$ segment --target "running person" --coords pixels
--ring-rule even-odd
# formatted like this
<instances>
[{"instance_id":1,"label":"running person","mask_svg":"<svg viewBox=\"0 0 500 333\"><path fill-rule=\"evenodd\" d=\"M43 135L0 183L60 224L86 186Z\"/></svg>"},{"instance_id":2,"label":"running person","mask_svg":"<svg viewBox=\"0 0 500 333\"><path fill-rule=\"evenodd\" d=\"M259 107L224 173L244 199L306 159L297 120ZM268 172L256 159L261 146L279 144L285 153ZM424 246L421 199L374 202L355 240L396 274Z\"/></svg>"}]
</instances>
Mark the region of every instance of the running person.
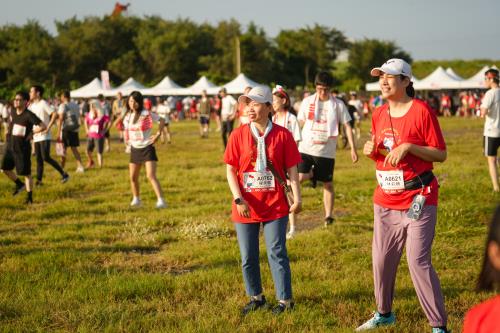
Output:
<instances>
[{"instance_id":1,"label":"running person","mask_svg":"<svg viewBox=\"0 0 500 333\"><path fill-rule=\"evenodd\" d=\"M30 88L30 111L34 113L45 125L46 129L33 135L33 139L35 146L35 152L37 164L37 176L36 185L40 186L42 183L44 168L44 162L46 162L52 166L61 176L61 182L64 183L69 179L69 176L57 162L50 157L51 133L50 131L57 118L57 114L51 106L44 100L42 98L45 89L41 86L35 85Z\"/></svg>"},{"instance_id":2,"label":"running person","mask_svg":"<svg viewBox=\"0 0 500 333\"><path fill-rule=\"evenodd\" d=\"M400 59L390 59L380 67L372 69L371 75L379 77L379 82L383 97L389 102L374 111L372 118L372 140L365 143L363 153L376 162L376 176L378 183L374 195L374 230L372 248L374 287L377 310L372 318L359 327L356 331L361 331L395 323L395 317L392 311L396 273L405 243L408 264L412 280L421 305L434 333L447 333L447 315L438 277L432 265L431 253L437 219L438 183L432 172L434 162L443 162L447 155L445 142L435 113L425 102L415 99L410 65Z\"/></svg>"},{"instance_id":3,"label":"running person","mask_svg":"<svg viewBox=\"0 0 500 333\"><path fill-rule=\"evenodd\" d=\"M199 111L200 133L200 137L203 138L208 138L209 126L211 107L211 103L207 95L207 94L206 90L202 90L202 95L199 102Z\"/></svg>"},{"instance_id":4,"label":"running person","mask_svg":"<svg viewBox=\"0 0 500 333\"><path fill-rule=\"evenodd\" d=\"M233 130L234 122L236 115L238 104L236 100L232 96L227 94L226 88L222 88L219 93L221 97L221 106L222 136L224 147L224 149L227 145L227 139Z\"/></svg>"},{"instance_id":5,"label":"running person","mask_svg":"<svg viewBox=\"0 0 500 333\"><path fill-rule=\"evenodd\" d=\"M247 94L239 97L239 102L247 104L250 123L237 128L230 137L224 156L228 182L234 200L232 206L232 219L236 229L242 262L243 275L247 294L251 300L242 310L243 315L267 305L263 294L259 262L259 230L262 223L266 246L278 303L272 310L275 315L293 308L290 265L286 247L286 232L289 213L298 213L301 208L301 196L296 165L300 162L300 156L292 136L289 131L282 127L273 125L269 118L272 108L272 93L267 87L257 86ZM284 190L275 174L284 180L286 171L289 175L293 191L294 203L289 207Z\"/></svg>"},{"instance_id":6,"label":"running person","mask_svg":"<svg viewBox=\"0 0 500 333\"><path fill-rule=\"evenodd\" d=\"M103 164L103 157L105 134L106 131L109 127L109 117L105 115L97 99L89 102L90 109L85 118L85 129L88 137L86 154L87 152L88 163L87 168L90 168L94 166L94 162L92 156L95 146L97 146L97 159L99 168L102 168Z\"/></svg>"},{"instance_id":7,"label":"running person","mask_svg":"<svg viewBox=\"0 0 500 333\"><path fill-rule=\"evenodd\" d=\"M133 198L129 206L136 207L141 205L139 182L139 175L142 165L145 165L147 176L151 183L157 198L156 208L166 208L167 205L163 197L161 186L156 176L157 162L158 160L154 144L159 138L164 126L164 119L160 118L156 115L144 109L143 102L143 97L141 93L137 91L133 91L129 96L126 103L127 107L126 113L121 116L123 120L125 132L125 140L131 147L130 160L129 167L131 186ZM153 121L158 121L158 118L160 123L158 133L152 136L153 125Z\"/></svg>"},{"instance_id":8,"label":"running person","mask_svg":"<svg viewBox=\"0 0 500 333\"><path fill-rule=\"evenodd\" d=\"M486 92L481 103L481 116L485 117L484 132L484 153L487 158L490 176L494 192L500 192L498 177L498 166L497 157L498 149L500 146L500 100L499 77L499 71L495 69L490 69L485 72L485 82L490 89Z\"/></svg>"},{"instance_id":9,"label":"running person","mask_svg":"<svg viewBox=\"0 0 500 333\"><path fill-rule=\"evenodd\" d=\"M281 85L277 85L273 90L273 108L275 113L272 118L273 123L281 126L289 130L292 135L295 142L298 145L301 140L301 133L297 118L292 110L291 105L290 98L287 92L286 92ZM290 212L289 217L289 222L290 226L289 231L287 234L287 239L293 238L295 231L295 214ZM286 184L290 185L290 181L288 179Z\"/></svg>"},{"instance_id":10,"label":"running person","mask_svg":"<svg viewBox=\"0 0 500 333\"><path fill-rule=\"evenodd\" d=\"M170 144L171 142L171 136L169 124L170 124L170 115L172 110L170 107L167 99L163 99L159 101L161 101L157 107L157 113L160 118L164 120L165 126L164 126L160 137L161 143L165 143L165 141Z\"/></svg>"},{"instance_id":11,"label":"running person","mask_svg":"<svg viewBox=\"0 0 500 333\"><path fill-rule=\"evenodd\" d=\"M33 113L26 108L30 96L25 92L17 92L14 101L14 110L10 113L9 129L7 135L7 145L0 168L3 173L16 184L13 194L15 196L25 188L27 192L27 197L25 203L29 204L33 203L32 188L33 186L31 174L31 145L30 140L33 134L43 132L46 128L45 124ZM24 184L19 180L18 176L24 176L25 180ZM15 167L16 172L13 171Z\"/></svg>"},{"instance_id":12,"label":"running person","mask_svg":"<svg viewBox=\"0 0 500 333\"><path fill-rule=\"evenodd\" d=\"M353 163L357 162L358 158L352 132L352 128L349 123L351 119L344 103L330 94L330 89L334 78L327 72L319 72L315 78L316 93L303 100L297 117L302 126L302 140L299 145L302 161L299 165L299 175L301 182L310 179L315 187L316 181L323 181L323 201L325 213L325 225L328 226L334 222L333 214L334 202L333 174L335 163L337 141L339 124L343 123L351 149L351 158Z\"/></svg>"},{"instance_id":13,"label":"running person","mask_svg":"<svg viewBox=\"0 0 500 333\"><path fill-rule=\"evenodd\" d=\"M76 173L83 173L84 170L80 154L78 148L80 144L79 139L80 117L87 114L87 112L81 114L79 105L70 100L70 91L66 90L61 93L60 96L61 102L58 109L58 134L57 138L62 141L64 148L64 153L61 157L61 164L64 169L66 161L66 150L69 146L76 160L77 164ZM84 103L87 105L85 109L88 107L88 103Z\"/></svg>"}]
</instances>

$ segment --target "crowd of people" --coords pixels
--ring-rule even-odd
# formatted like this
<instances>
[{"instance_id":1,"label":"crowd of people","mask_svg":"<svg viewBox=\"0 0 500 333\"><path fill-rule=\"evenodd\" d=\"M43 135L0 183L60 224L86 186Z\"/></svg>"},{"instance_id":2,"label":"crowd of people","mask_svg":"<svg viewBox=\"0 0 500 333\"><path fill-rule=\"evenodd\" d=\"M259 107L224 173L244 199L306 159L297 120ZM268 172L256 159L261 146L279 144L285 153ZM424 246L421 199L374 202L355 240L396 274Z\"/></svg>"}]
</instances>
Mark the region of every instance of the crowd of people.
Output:
<instances>
[{"instance_id":1,"label":"crowd of people","mask_svg":"<svg viewBox=\"0 0 500 333\"><path fill-rule=\"evenodd\" d=\"M110 131L115 128L126 152L130 154L129 171L132 196L131 207L141 206L139 176L142 165L157 197L156 208L167 208L161 185L156 176L158 158L155 146L156 141L171 142L169 120L200 119L200 138L208 138L210 119L215 119L222 138L228 185L233 198L231 217L235 226L241 257L244 285L250 300L242 309L243 315L264 308L268 305L262 286L259 261L259 233L262 225L277 301L271 312L279 314L293 309L292 275L285 241L294 237L296 216L302 209L301 183L308 181L314 189L320 181L323 192L324 226L334 224L334 192L333 175L339 138L343 138L350 148L350 158L353 164L358 161L357 145L361 139L361 121L371 114L370 139L364 143L363 154L375 162L377 185L373 196L374 222L372 257L376 310L373 316L355 330L362 331L394 324L396 319L392 309L397 269L405 246L411 278L420 303L434 333L447 332L447 314L438 276L432 265L431 255L437 219L439 184L432 171L434 162L444 162L448 154L437 116L454 114L452 100L443 93L440 103L435 105L418 98L413 88L411 66L401 59L392 59L372 70L371 75L379 79L381 94L363 102L353 90L347 97L332 91L333 78L329 72L320 72L315 77L313 94L305 94L301 101L294 101L284 87L277 85L272 90L265 86L249 87L237 100L223 88L213 99L203 92L200 97L146 99L138 90L125 97L119 94L111 104L103 96L77 104L71 101L69 91L63 91L52 107L43 99L44 87L33 85L29 93L17 91L11 108L1 106L7 142L1 165L2 172L15 183L14 196L26 189L26 203L33 203L33 182L31 176L31 151L36 155L37 176L35 185L42 186L44 164L48 163L59 172L63 184L70 179L65 169L67 146L71 149L77 164L76 173L84 172L85 168L78 150L82 123L87 137L87 169L96 166L93 155L97 149L97 167L102 168L104 164L103 154L111 148ZM494 190L498 192L497 152L500 145L500 95L498 70L490 69L484 75L490 89L485 93L481 102L472 102L467 93L467 104L461 104L464 116L475 115L479 104L479 115L486 118L484 137L486 155ZM491 226L479 289L492 288L500 283L499 211ZM499 304L497 299L473 310L466 318L466 332L476 332L478 326L492 327ZM60 164L50 156L51 129L57 125L56 152L61 158Z\"/></svg>"}]
</instances>

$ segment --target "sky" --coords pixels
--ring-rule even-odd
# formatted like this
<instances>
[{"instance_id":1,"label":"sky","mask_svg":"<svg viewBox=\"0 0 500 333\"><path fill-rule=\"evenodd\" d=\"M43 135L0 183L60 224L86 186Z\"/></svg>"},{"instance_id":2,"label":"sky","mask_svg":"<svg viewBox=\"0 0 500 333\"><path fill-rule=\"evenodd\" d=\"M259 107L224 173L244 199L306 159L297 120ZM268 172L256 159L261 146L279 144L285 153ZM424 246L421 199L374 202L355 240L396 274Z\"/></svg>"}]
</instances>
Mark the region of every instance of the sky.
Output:
<instances>
[{"instance_id":1,"label":"sky","mask_svg":"<svg viewBox=\"0 0 500 333\"><path fill-rule=\"evenodd\" d=\"M500 59L500 0L368 0L275 0L217 0L213 1L197 0L122 0L122 3L130 2L129 14L139 17L157 15L167 19L188 18L199 23L206 22L214 24L222 20L234 18L245 27L252 21L264 29L269 37L274 37L283 29L296 29L317 23L340 30L351 40L370 38L393 41L404 50L410 53L414 60L493 59ZM53 35L57 33L54 21L63 21L74 16L81 19L87 16L103 16L111 13L117 0L0 0L2 10L0 12L0 25L11 24L22 25L30 19L36 20Z\"/></svg>"}]
</instances>

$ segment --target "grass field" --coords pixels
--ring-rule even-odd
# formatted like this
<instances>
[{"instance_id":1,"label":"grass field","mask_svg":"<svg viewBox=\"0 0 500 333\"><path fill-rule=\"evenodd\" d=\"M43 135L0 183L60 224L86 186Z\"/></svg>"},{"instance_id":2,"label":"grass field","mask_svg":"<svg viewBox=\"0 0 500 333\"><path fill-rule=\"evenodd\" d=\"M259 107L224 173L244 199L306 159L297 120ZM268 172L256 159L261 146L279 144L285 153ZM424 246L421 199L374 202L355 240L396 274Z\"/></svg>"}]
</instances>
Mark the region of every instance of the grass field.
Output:
<instances>
[{"instance_id":1,"label":"grass field","mask_svg":"<svg viewBox=\"0 0 500 333\"><path fill-rule=\"evenodd\" d=\"M119 143L114 140L111 153L104 155L105 168L74 174L76 166L70 153L68 165L71 180L62 185L58 174L46 164L45 186L34 189L35 205L23 206L24 194L11 198L13 184L4 176L0 177L0 332L350 332L375 310L371 267L372 203L371 197L375 183L373 162L361 156L358 164L352 165L347 151L338 152L335 173L337 223L328 229L322 227L322 190L303 187L304 212L299 215L298 235L288 243L296 311L276 317L267 312L256 312L244 318L240 317L240 307L246 303L236 237L230 218L230 193L226 181L219 133L211 132L208 140L199 139L197 122L172 123L173 144L156 146L160 158L158 175L170 208L158 211L154 208L155 196L143 173L141 177L143 208L129 209L131 197L128 179L128 157ZM481 155L482 121L474 119L440 119L448 146L448 160L434 169L441 183L437 231L433 249L433 263L440 277L449 316L449 326L457 333L461 331L463 316L467 309L492 295L474 293L473 288L481 263L487 223L500 197L492 192L485 158ZM415 294L404 258L398 272L394 308L398 325L377 332L430 332L429 327ZM273 285L262 245L261 263L265 293L268 299L274 299Z\"/></svg>"}]
</instances>

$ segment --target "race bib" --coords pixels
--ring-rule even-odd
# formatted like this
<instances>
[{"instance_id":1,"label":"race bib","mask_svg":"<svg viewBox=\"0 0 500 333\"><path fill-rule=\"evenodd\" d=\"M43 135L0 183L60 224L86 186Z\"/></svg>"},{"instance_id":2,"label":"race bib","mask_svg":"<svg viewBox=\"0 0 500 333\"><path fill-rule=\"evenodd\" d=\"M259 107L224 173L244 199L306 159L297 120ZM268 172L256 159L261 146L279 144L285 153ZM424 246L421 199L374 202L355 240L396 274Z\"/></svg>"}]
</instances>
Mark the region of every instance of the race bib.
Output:
<instances>
[{"instance_id":1,"label":"race bib","mask_svg":"<svg viewBox=\"0 0 500 333\"><path fill-rule=\"evenodd\" d=\"M377 180L380 186L383 190L390 191L401 191L405 189L404 185L403 170L394 170L386 171L376 170L376 174Z\"/></svg>"},{"instance_id":2,"label":"race bib","mask_svg":"<svg viewBox=\"0 0 500 333\"><path fill-rule=\"evenodd\" d=\"M26 134L26 127L18 124L14 124L12 130L12 134L13 136L24 137Z\"/></svg>"},{"instance_id":3,"label":"race bib","mask_svg":"<svg viewBox=\"0 0 500 333\"><path fill-rule=\"evenodd\" d=\"M136 131L130 131L130 139L133 141L143 141L144 139L144 133L142 131L138 130Z\"/></svg>"},{"instance_id":4,"label":"race bib","mask_svg":"<svg viewBox=\"0 0 500 333\"><path fill-rule=\"evenodd\" d=\"M98 135L99 131L99 126L98 124L94 124L90 126L89 132L92 133L97 133Z\"/></svg>"},{"instance_id":5,"label":"race bib","mask_svg":"<svg viewBox=\"0 0 500 333\"><path fill-rule=\"evenodd\" d=\"M243 187L246 192L256 192L275 191L275 182L274 175L269 170L264 172L247 172L243 174Z\"/></svg>"},{"instance_id":6,"label":"race bib","mask_svg":"<svg viewBox=\"0 0 500 333\"><path fill-rule=\"evenodd\" d=\"M327 131L313 130L312 133L312 142L315 144L326 144L328 140L328 133Z\"/></svg>"}]
</instances>

